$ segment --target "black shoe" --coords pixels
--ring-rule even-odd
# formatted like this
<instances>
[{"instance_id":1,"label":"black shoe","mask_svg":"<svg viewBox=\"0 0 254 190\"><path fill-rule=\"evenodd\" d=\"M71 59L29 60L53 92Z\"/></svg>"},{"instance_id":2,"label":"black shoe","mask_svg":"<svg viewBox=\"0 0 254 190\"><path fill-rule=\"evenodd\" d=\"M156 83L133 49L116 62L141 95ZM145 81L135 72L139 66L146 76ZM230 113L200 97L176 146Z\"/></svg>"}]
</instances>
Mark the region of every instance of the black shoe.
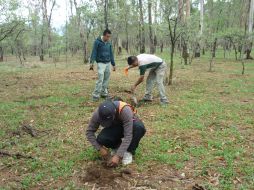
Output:
<instances>
[{"instance_id":1,"label":"black shoe","mask_svg":"<svg viewBox=\"0 0 254 190\"><path fill-rule=\"evenodd\" d=\"M101 95L101 99L102 98L106 99L109 98L109 95Z\"/></svg>"},{"instance_id":2,"label":"black shoe","mask_svg":"<svg viewBox=\"0 0 254 190\"><path fill-rule=\"evenodd\" d=\"M154 100L150 99L143 98L142 101L145 102L152 102Z\"/></svg>"}]
</instances>

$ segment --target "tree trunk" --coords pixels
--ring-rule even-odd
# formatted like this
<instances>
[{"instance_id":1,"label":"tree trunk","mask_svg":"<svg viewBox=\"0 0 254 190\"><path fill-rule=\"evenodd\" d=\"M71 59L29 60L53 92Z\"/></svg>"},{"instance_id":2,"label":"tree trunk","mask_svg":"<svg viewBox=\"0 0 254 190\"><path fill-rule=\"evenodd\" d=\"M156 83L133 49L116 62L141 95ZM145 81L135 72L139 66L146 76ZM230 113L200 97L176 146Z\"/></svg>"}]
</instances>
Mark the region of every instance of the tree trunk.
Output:
<instances>
[{"instance_id":1,"label":"tree trunk","mask_svg":"<svg viewBox=\"0 0 254 190\"><path fill-rule=\"evenodd\" d=\"M231 43L232 43L235 54L235 60L238 60L238 51L236 46L234 42L232 40Z\"/></svg>"},{"instance_id":2,"label":"tree trunk","mask_svg":"<svg viewBox=\"0 0 254 190\"><path fill-rule=\"evenodd\" d=\"M87 49L87 42L85 36L84 26L82 26L81 21L81 14L80 9L77 4L76 0L74 0L74 5L76 10L77 18L76 23L79 29L80 37L80 38L82 42L82 44L83 48L82 46L83 51L82 49L83 57L83 62L84 64L88 62Z\"/></svg>"},{"instance_id":3,"label":"tree trunk","mask_svg":"<svg viewBox=\"0 0 254 190\"><path fill-rule=\"evenodd\" d=\"M117 40L117 51L118 55L121 55L122 51L122 41L120 37L118 37Z\"/></svg>"},{"instance_id":4,"label":"tree trunk","mask_svg":"<svg viewBox=\"0 0 254 190\"><path fill-rule=\"evenodd\" d=\"M184 60L184 64L187 65L188 63L189 54L188 51L188 40L187 40L183 38L182 37L183 41L182 39L183 45L183 49L182 56ZM185 23L184 23L187 27L188 21L189 23L190 13L190 0L186 0L186 16Z\"/></svg>"},{"instance_id":5,"label":"tree trunk","mask_svg":"<svg viewBox=\"0 0 254 190\"><path fill-rule=\"evenodd\" d=\"M158 5L159 1L154 1L154 53L156 53L158 43L157 38L157 26L158 22L157 24L158 12L157 14L158 10Z\"/></svg>"},{"instance_id":6,"label":"tree trunk","mask_svg":"<svg viewBox=\"0 0 254 190\"><path fill-rule=\"evenodd\" d=\"M87 43L85 39L83 42L83 63L87 63L88 62L87 57L88 57L87 54Z\"/></svg>"},{"instance_id":7,"label":"tree trunk","mask_svg":"<svg viewBox=\"0 0 254 190\"><path fill-rule=\"evenodd\" d=\"M249 13L248 28L249 37L249 41L246 48L246 59L254 59L251 56L252 45L252 41L253 39L251 35L252 35L253 29L253 24L254 8L254 0L250 0L249 9Z\"/></svg>"},{"instance_id":8,"label":"tree trunk","mask_svg":"<svg viewBox=\"0 0 254 190\"><path fill-rule=\"evenodd\" d=\"M18 40L14 42L16 42L16 55L18 58L21 65L23 65L23 62L21 56L22 58L22 45L20 41Z\"/></svg>"},{"instance_id":9,"label":"tree trunk","mask_svg":"<svg viewBox=\"0 0 254 190\"><path fill-rule=\"evenodd\" d=\"M172 85L173 81L173 75L174 61L174 54L175 44L171 44L171 48L170 59L170 69L169 78L168 85Z\"/></svg>"},{"instance_id":10,"label":"tree trunk","mask_svg":"<svg viewBox=\"0 0 254 190\"><path fill-rule=\"evenodd\" d=\"M25 51L23 49L22 51L22 56L24 61L26 61Z\"/></svg>"},{"instance_id":11,"label":"tree trunk","mask_svg":"<svg viewBox=\"0 0 254 190\"><path fill-rule=\"evenodd\" d=\"M51 29L48 29L48 50L49 58L52 58L52 53L51 50L52 52L51 48L52 40L51 33Z\"/></svg>"},{"instance_id":12,"label":"tree trunk","mask_svg":"<svg viewBox=\"0 0 254 190\"><path fill-rule=\"evenodd\" d=\"M180 22L184 20L183 7L183 0L178 0L178 18Z\"/></svg>"},{"instance_id":13,"label":"tree trunk","mask_svg":"<svg viewBox=\"0 0 254 190\"><path fill-rule=\"evenodd\" d=\"M47 27L48 43L48 47L47 45L48 49L49 57L52 57L51 52L52 37L51 34L51 21L53 9L56 3L56 0L53 0L52 5L50 10L50 14L48 16L48 11L47 0L43 0L42 3L42 8L44 21L46 22Z\"/></svg>"},{"instance_id":14,"label":"tree trunk","mask_svg":"<svg viewBox=\"0 0 254 190\"><path fill-rule=\"evenodd\" d=\"M129 40L128 29L126 29L126 47L125 45L127 53L129 53Z\"/></svg>"},{"instance_id":15,"label":"tree trunk","mask_svg":"<svg viewBox=\"0 0 254 190\"><path fill-rule=\"evenodd\" d=\"M3 57L4 51L3 53L3 49L0 45L0 62L3 62Z\"/></svg>"},{"instance_id":16,"label":"tree trunk","mask_svg":"<svg viewBox=\"0 0 254 190\"><path fill-rule=\"evenodd\" d=\"M201 36L203 34L204 20L204 0L200 0L200 30Z\"/></svg>"},{"instance_id":17,"label":"tree trunk","mask_svg":"<svg viewBox=\"0 0 254 190\"><path fill-rule=\"evenodd\" d=\"M189 58L187 45L184 41L183 43L183 47L182 56L184 60L184 64L187 65L188 63L188 56Z\"/></svg>"},{"instance_id":18,"label":"tree trunk","mask_svg":"<svg viewBox=\"0 0 254 190\"><path fill-rule=\"evenodd\" d=\"M191 2L190 1L192 0L186 0L186 22L190 17L190 12L191 6Z\"/></svg>"},{"instance_id":19,"label":"tree trunk","mask_svg":"<svg viewBox=\"0 0 254 190\"><path fill-rule=\"evenodd\" d=\"M16 51L18 51L17 54L21 65L23 65L22 58L21 57L21 53L19 49Z\"/></svg>"},{"instance_id":20,"label":"tree trunk","mask_svg":"<svg viewBox=\"0 0 254 190\"><path fill-rule=\"evenodd\" d=\"M141 26L140 31L140 43L141 41L140 46L140 53L145 53L145 33L144 22L143 11L143 7L142 0L139 0L139 4L140 20L140 28Z\"/></svg>"},{"instance_id":21,"label":"tree trunk","mask_svg":"<svg viewBox=\"0 0 254 190\"><path fill-rule=\"evenodd\" d=\"M213 58L216 57L216 53L217 43L217 38L215 38L212 49L212 56Z\"/></svg>"},{"instance_id":22,"label":"tree trunk","mask_svg":"<svg viewBox=\"0 0 254 190\"><path fill-rule=\"evenodd\" d=\"M108 29L108 0L104 0L104 17L105 29Z\"/></svg>"},{"instance_id":23,"label":"tree trunk","mask_svg":"<svg viewBox=\"0 0 254 190\"><path fill-rule=\"evenodd\" d=\"M160 47L161 53L163 53L163 49L164 45L162 41Z\"/></svg>"},{"instance_id":24,"label":"tree trunk","mask_svg":"<svg viewBox=\"0 0 254 190\"><path fill-rule=\"evenodd\" d=\"M203 38L204 22L204 0L200 0L200 40L199 45L200 43L200 48L198 49L203 50L202 53L204 56L204 47L202 38Z\"/></svg>"},{"instance_id":25,"label":"tree trunk","mask_svg":"<svg viewBox=\"0 0 254 190\"><path fill-rule=\"evenodd\" d=\"M243 59L241 63L242 63L242 75L244 75L245 71L245 65Z\"/></svg>"},{"instance_id":26,"label":"tree trunk","mask_svg":"<svg viewBox=\"0 0 254 190\"><path fill-rule=\"evenodd\" d=\"M196 58L200 57L200 50L201 52L200 48L200 44L198 43L196 43L195 48L194 57Z\"/></svg>"},{"instance_id":27,"label":"tree trunk","mask_svg":"<svg viewBox=\"0 0 254 190\"><path fill-rule=\"evenodd\" d=\"M152 29L152 15L151 11L152 7L152 3L151 0L149 0L148 3L148 13L149 17L148 15L149 19L149 31L150 47L150 53L153 54L155 53L154 46L153 32Z\"/></svg>"},{"instance_id":28,"label":"tree trunk","mask_svg":"<svg viewBox=\"0 0 254 190\"><path fill-rule=\"evenodd\" d=\"M40 47L41 45L40 50L40 61L44 61L44 35L42 32L41 38L41 42ZM43 28L42 31L43 33Z\"/></svg>"},{"instance_id":29,"label":"tree trunk","mask_svg":"<svg viewBox=\"0 0 254 190\"><path fill-rule=\"evenodd\" d=\"M156 53L157 45L157 35L155 33L154 38L154 53Z\"/></svg>"},{"instance_id":30,"label":"tree trunk","mask_svg":"<svg viewBox=\"0 0 254 190\"><path fill-rule=\"evenodd\" d=\"M212 67L214 63L214 57L212 55L212 57L209 64L209 72L212 72Z\"/></svg>"},{"instance_id":31,"label":"tree trunk","mask_svg":"<svg viewBox=\"0 0 254 190\"><path fill-rule=\"evenodd\" d=\"M126 13L125 16L125 28L126 42L126 47L125 45L127 53L129 53L129 38L128 23L128 17L127 19L128 15Z\"/></svg>"}]
</instances>

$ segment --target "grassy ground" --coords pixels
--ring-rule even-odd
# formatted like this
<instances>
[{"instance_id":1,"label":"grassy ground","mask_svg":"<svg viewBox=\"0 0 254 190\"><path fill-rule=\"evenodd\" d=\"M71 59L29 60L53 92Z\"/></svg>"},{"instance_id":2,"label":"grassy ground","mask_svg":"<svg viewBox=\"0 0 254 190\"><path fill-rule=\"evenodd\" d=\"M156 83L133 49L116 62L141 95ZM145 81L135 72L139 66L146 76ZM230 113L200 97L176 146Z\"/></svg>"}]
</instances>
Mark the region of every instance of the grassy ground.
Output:
<instances>
[{"instance_id":1,"label":"grassy ground","mask_svg":"<svg viewBox=\"0 0 254 190\"><path fill-rule=\"evenodd\" d=\"M98 179L94 181L86 181L82 180L88 166L95 163L99 165L97 154L90 146L84 136L84 130L93 111L98 104L91 102L90 95L94 87L97 73L88 71L88 66L81 65L78 60L69 59L68 64L61 62L54 65L49 62L42 64L35 61L35 59L29 58L24 67L18 66L14 58L8 58L7 62L0 63L0 150L32 156L35 159L0 156L0 189L95 189L100 187L106 189L167 189L192 189L194 185L208 189L253 189L254 183L254 62L246 62L246 75L241 75L241 64L231 59L217 58L213 73L208 71L208 57L193 60L192 66L185 66L180 64L180 59L176 59L176 68L173 86L167 87L167 91L171 104L167 107L160 107L156 90L154 103L141 106L137 111L147 127L147 133L141 144L137 153L135 163L130 167L133 172L132 176L126 176L116 177L106 184L100 183ZM118 71L112 74L111 78L110 89L111 94L121 96L127 101L130 97L123 93L138 77L138 71L131 71L128 78L124 77L122 69L125 65L123 57L117 57ZM29 124L38 130L38 137L32 137L21 129L25 124ZM144 94L144 85L138 89L139 99ZM168 54L163 54L164 60L169 60Z\"/></svg>"}]
</instances>

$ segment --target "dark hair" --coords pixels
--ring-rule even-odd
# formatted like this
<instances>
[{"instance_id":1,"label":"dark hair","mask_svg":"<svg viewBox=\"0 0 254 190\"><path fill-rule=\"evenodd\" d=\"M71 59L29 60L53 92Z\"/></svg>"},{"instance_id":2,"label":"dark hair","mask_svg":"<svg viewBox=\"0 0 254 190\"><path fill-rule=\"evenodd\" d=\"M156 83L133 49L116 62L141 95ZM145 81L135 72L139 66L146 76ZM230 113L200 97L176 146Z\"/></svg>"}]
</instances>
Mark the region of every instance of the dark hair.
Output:
<instances>
[{"instance_id":1,"label":"dark hair","mask_svg":"<svg viewBox=\"0 0 254 190\"><path fill-rule=\"evenodd\" d=\"M104 36L107 34L111 34L111 31L109 29L105 29L107 30L104 30L103 35Z\"/></svg>"},{"instance_id":2,"label":"dark hair","mask_svg":"<svg viewBox=\"0 0 254 190\"><path fill-rule=\"evenodd\" d=\"M129 56L127 60L128 64L128 65L132 65L137 59L137 57L135 56L130 56L130 58Z\"/></svg>"}]
</instances>

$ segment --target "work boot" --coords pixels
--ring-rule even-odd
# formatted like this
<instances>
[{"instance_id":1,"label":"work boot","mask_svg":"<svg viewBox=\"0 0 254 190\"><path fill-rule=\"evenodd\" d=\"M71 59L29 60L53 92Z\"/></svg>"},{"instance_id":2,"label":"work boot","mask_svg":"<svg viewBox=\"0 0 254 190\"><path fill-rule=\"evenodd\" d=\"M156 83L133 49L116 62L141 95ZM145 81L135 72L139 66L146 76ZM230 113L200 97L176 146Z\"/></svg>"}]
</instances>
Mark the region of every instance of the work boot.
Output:
<instances>
[{"instance_id":1,"label":"work boot","mask_svg":"<svg viewBox=\"0 0 254 190\"><path fill-rule=\"evenodd\" d=\"M129 152L125 152L122 160L122 164L125 165L131 164L133 160L133 155Z\"/></svg>"}]
</instances>

